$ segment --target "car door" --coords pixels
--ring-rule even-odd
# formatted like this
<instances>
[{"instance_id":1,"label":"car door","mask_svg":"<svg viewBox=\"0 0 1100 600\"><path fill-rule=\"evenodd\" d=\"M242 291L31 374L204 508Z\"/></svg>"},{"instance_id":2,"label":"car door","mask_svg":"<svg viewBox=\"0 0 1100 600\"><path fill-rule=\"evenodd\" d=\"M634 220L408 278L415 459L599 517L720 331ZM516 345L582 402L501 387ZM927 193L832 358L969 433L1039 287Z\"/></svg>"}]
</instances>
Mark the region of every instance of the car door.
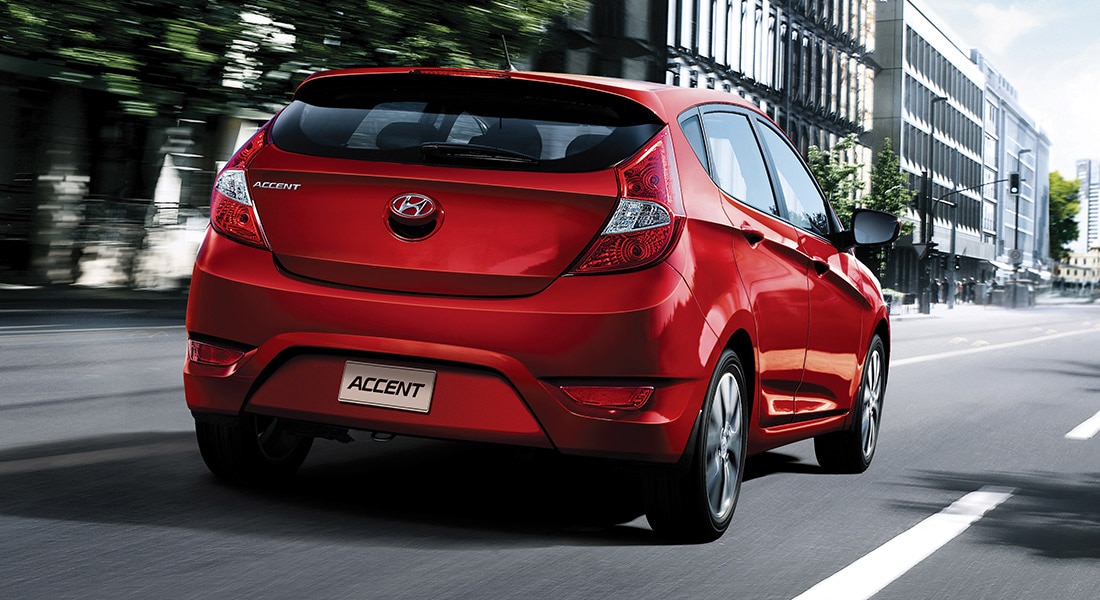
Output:
<instances>
[{"instance_id":1,"label":"car door","mask_svg":"<svg viewBox=\"0 0 1100 600\"><path fill-rule=\"evenodd\" d=\"M756 339L761 409L758 413L761 426L767 427L790 422L794 416L796 391L802 379L808 324L809 297L806 274L809 264L798 246L797 229L779 218L780 210L749 115L746 111L732 106L714 104L681 121L686 130L692 127L691 118L701 119L706 152L697 154L707 165L712 178L720 190L723 208L735 231L732 241L737 269L747 293L756 324Z\"/></svg>"},{"instance_id":2,"label":"car door","mask_svg":"<svg viewBox=\"0 0 1100 600\"><path fill-rule=\"evenodd\" d=\"M870 306L856 284L860 276L855 257L849 252L841 250L828 238L840 228L835 216L804 162L786 138L771 124L759 119L757 129L769 156L780 202L786 218L797 230L798 248L808 262L807 283L809 292L808 333L804 375L795 397L796 419L801 420L843 413L850 409L864 334L862 330L863 316Z\"/></svg>"}]
</instances>

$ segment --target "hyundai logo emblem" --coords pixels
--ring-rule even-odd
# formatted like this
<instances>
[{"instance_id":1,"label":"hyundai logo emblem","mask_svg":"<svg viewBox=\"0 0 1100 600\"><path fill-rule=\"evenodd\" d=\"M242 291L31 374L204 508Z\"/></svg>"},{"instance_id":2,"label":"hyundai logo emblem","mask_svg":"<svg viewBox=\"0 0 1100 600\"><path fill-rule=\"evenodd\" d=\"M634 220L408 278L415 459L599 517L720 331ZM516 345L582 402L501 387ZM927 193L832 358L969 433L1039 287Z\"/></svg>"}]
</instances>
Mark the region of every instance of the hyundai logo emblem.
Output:
<instances>
[{"instance_id":1,"label":"hyundai logo emblem","mask_svg":"<svg viewBox=\"0 0 1100 600\"><path fill-rule=\"evenodd\" d=\"M391 202L390 210L393 217L400 222L412 225L423 223L435 217L439 211L436 201L424 195L413 193L407 193L395 197Z\"/></svg>"}]
</instances>

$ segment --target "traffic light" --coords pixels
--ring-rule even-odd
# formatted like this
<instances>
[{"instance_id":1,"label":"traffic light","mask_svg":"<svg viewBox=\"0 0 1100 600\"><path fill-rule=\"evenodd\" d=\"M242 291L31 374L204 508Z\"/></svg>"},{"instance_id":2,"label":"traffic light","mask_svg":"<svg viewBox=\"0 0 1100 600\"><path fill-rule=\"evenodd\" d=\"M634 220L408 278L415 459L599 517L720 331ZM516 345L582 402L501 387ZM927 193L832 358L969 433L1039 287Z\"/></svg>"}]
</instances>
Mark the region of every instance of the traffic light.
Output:
<instances>
[{"instance_id":1,"label":"traffic light","mask_svg":"<svg viewBox=\"0 0 1100 600\"><path fill-rule=\"evenodd\" d=\"M956 256L954 260L954 269L957 271L961 269L961 258L960 256Z\"/></svg>"},{"instance_id":2,"label":"traffic light","mask_svg":"<svg viewBox=\"0 0 1100 600\"><path fill-rule=\"evenodd\" d=\"M1009 180L1009 193L1014 194L1019 194L1020 190L1020 177L1019 173L1010 173Z\"/></svg>"}]
</instances>

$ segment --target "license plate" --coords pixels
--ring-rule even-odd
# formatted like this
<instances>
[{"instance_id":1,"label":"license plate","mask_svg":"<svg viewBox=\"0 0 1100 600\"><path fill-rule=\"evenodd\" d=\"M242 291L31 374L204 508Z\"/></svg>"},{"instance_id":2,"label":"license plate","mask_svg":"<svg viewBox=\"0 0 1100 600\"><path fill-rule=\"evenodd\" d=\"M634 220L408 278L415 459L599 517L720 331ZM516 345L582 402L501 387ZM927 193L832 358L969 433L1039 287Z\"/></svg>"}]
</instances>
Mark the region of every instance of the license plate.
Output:
<instances>
[{"instance_id":1,"label":"license plate","mask_svg":"<svg viewBox=\"0 0 1100 600\"><path fill-rule=\"evenodd\" d=\"M344 368L338 400L342 402L425 413L429 412L436 375L434 371L347 361Z\"/></svg>"}]
</instances>

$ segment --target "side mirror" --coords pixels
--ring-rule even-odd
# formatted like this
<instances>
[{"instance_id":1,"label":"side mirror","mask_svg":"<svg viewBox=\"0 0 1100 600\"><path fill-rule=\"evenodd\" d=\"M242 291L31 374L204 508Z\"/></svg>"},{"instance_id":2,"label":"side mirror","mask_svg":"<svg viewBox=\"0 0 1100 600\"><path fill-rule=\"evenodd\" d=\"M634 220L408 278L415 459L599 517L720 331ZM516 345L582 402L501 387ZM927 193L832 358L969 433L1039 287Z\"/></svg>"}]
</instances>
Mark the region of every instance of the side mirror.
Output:
<instances>
[{"instance_id":1,"label":"side mirror","mask_svg":"<svg viewBox=\"0 0 1100 600\"><path fill-rule=\"evenodd\" d=\"M857 209L853 211L851 231L852 239L855 245L863 246L887 244L893 242L900 234L901 223L899 218L895 215L882 211L866 209Z\"/></svg>"}]
</instances>

